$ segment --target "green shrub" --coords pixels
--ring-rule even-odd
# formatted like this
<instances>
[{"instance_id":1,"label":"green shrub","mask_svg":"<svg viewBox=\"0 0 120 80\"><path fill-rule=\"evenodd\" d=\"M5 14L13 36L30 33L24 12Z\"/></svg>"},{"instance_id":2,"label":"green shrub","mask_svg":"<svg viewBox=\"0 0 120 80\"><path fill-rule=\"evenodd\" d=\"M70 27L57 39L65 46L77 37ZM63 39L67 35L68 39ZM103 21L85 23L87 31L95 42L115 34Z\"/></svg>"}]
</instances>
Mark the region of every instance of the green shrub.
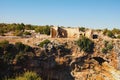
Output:
<instances>
[{"instance_id":1,"label":"green shrub","mask_svg":"<svg viewBox=\"0 0 120 80\"><path fill-rule=\"evenodd\" d=\"M35 28L35 32L42 34L45 34L50 35L50 26L46 25L47 26L39 26Z\"/></svg>"},{"instance_id":2,"label":"green shrub","mask_svg":"<svg viewBox=\"0 0 120 80\"><path fill-rule=\"evenodd\" d=\"M24 52L28 52L33 50L32 49L30 46L26 45L21 42L17 42L16 41L15 46L18 51Z\"/></svg>"},{"instance_id":3,"label":"green shrub","mask_svg":"<svg viewBox=\"0 0 120 80\"><path fill-rule=\"evenodd\" d=\"M23 32L18 30L17 29L14 33L14 36L22 36L23 34Z\"/></svg>"},{"instance_id":4,"label":"green shrub","mask_svg":"<svg viewBox=\"0 0 120 80\"><path fill-rule=\"evenodd\" d=\"M106 35L106 34L109 30L108 29L104 29L103 32L104 35Z\"/></svg>"},{"instance_id":5,"label":"green shrub","mask_svg":"<svg viewBox=\"0 0 120 80\"><path fill-rule=\"evenodd\" d=\"M104 29L103 34L109 37L114 38L115 38L115 37L114 33L110 30L106 29Z\"/></svg>"},{"instance_id":6,"label":"green shrub","mask_svg":"<svg viewBox=\"0 0 120 80\"><path fill-rule=\"evenodd\" d=\"M80 27L79 29L80 31L85 32L85 28L84 27Z\"/></svg>"},{"instance_id":7,"label":"green shrub","mask_svg":"<svg viewBox=\"0 0 120 80\"><path fill-rule=\"evenodd\" d=\"M107 53L107 52L112 50L113 48L113 44L107 41L104 41L104 46L106 46L102 49L102 53Z\"/></svg>"},{"instance_id":8,"label":"green shrub","mask_svg":"<svg viewBox=\"0 0 120 80\"><path fill-rule=\"evenodd\" d=\"M50 27L48 26L46 26L42 29L44 30L44 34L50 35Z\"/></svg>"},{"instance_id":9,"label":"green shrub","mask_svg":"<svg viewBox=\"0 0 120 80\"><path fill-rule=\"evenodd\" d=\"M17 42L16 41L15 46L18 51L24 51L25 46L26 45L22 44L22 42Z\"/></svg>"},{"instance_id":10,"label":"green shrub","mask_svg":"<svg viewBox=\"0 0 120 80\"><path fill-rule=\"evenodd\" d=\"M14 58L15 55L11 53L8 52L2 56L5 58L3 58L4 62L11 63Z\"/></svg>"},{"instance_id":11,"label":"green shrub","mask_svg":"<svg viewBox=\"0 0 120 80\"><path fill-rule=\"evenodd\" d=\"M16 80L41 80L41 78L34 72L25 72L23 76L19 77L16 77Z\"/></svg>"},{"instance_id":12,"label":"green shrub","mask_svg":"<svg viewBox=\"0 0 120 80\"><path fill-rule=\"evenodd\" d=\"M112 31L112 33L116 34L120 34L120 29L114 28Z\"/></svg>"},{"instance_id":13,"label":"green shrub","mask_svg":"<svg viewBox=\"0 0 120 80\"><path fill-rule=\"evenodd\" d=\"M5 51L7 49L9 45L9 41L5 40L4 40L0 42L0 47L4 49Z\"/></svg>"},{"instance_id":14,"label":"green shrub","mask_svg":"<svg viewBox=\"0 0 120 80\"><path fill-rule=\"evenodd\" d=\"M120 39L120 34L116 37L119 39Z\"/></svg>"},{"instance_id":15,"label":"green shrub","mask_svg":"<svg viewBox=\"0 0 120 80\"><path fill-rule=\"evenodd\" d=\"M34 30L35 27L29 24L27 25L25 25L25 29L28 30Z\"/></svg>"},{"instance_id":16,"label":"green shrub","mask_svg":"<svg viewBox=\"0 0 120 80\"><path fill-rule=\"evenodd\" d=\"M82 50L86 52L93 52L94 46L94 42L89 39L90 38L82 37L81 39L77 40L77 44L81 49Z\"/></svg>"},{"instance_id":17,"label":"green shrub","mask_svg":"<svg viewBox=\"0 0 120 80\"><path fill-rule=\"evenodd\" d=\"M112 50L113 46L113 45L109 43L107 46L108 51L109 50Z\"/></svg>"},{"instance_id":18,"label":"green shrub","mask_svg":"<svg viewBox=\"0 0 120 80\"><path fill-rule=\"evenodd\" d=\"M32 51L32 47L31 47L27 45L25 45L24 51L27 52Z\"/></svg>"},{"instance_id":19,"label":"green shrub","mask_svg":"<svg viewBox=\"0 0 120 80\"><path fill-rule=\"evenodd\" d=\"M108 49L107 51L107 48L103 48L102 51L102 53L107 53Z\"/></svg>"},{"instance_id":20,"label":"green shrub","mask_svg":"<svg viewBox=\"0 0 120 80\"><path fill-rule=\"evenodd\" d=\"M4 32L5 33L3 29L0 29L0 36L4 36Z\"/></svg>"},{"instance_id":21,"label":"green shrub","mask_svg":"<svg viewBox=\"0 0 120 80\"><path fill-rule=\"evenodd\" d=\"M25 33L24 31L24 35L31 35L31 33L26 31Z\"/></svg>"},{"instance_id":22,"label":"green shrub","mask_svg":"<svg viewBox=\"0 0 120 80\"><path fill-rule=\"evenodd\" d=\"M104 45L106 48L109 42L105 40L104 43Z\"/></svg>"},{"instance_id":23,"label":"green shrub","mask_svg":"<svg viewBox=\"0 0 120 80\"><path fill-rule=\"evenodd\" d=\"M21 66L25 65L25 61L26 62L28 58L26 54L25 56L25 53L21 52L19 52L15 57L16 62L19 64L21 64Z\"/></svg>"},{"instance_id":24,"label":"green shrub","mask_svg":"<svg viewBox=\"0 0 120 80\"><path fill-rule=\"evenodd\" d=\"M4 46L9 44L9 41L5 40L4 40L0 42L0 46L3 47L4 47Z\"/></svg>"},{"instance_id":25,"label":"green shrub","mask_svg":"<svg viewBox=\"0 0 120 80\"><path fill-rule=\"evenodd\" d=\"M114 33L113 35L112 31L108 31L107 33L107 37L108 36L112 38L115 38Z\"/></svg>"},{"instance_id":26,"label":"green shrub","mask_svg":"<svg viewBox=\"0 0 120 80\"><path fill-rule=\"evenodd\" d=\"M47 39L45 40L41 42L40 42L39 46L42 47L43 47L45 43L46 44L50 43L50 40Z\"/></svg>"},{"instance_id":27,"label":"green shrub","mask_svg":"<svg viewBox=\"0 0 120 80\"><path fill-rule=\"evenodd\" d=\"M16 26L16 30L20 31L24 31L25 27L25 26L22 22L21 24L17 24Z\"/></svg>"}]
</instances>

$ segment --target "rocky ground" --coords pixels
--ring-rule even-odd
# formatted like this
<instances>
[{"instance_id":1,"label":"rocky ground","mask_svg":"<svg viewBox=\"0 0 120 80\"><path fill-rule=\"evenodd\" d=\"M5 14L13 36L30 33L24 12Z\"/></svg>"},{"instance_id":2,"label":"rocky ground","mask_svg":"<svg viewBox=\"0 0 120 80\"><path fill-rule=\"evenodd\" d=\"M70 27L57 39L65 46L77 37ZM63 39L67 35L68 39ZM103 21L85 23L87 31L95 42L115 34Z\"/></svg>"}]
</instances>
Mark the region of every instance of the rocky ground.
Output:
<instances>
[{"instance_id":1,"label":"rocky ground","mask_svg":"<svg viewBox=\"0 0 120 80\"><path fill-rule=\"evenodd\" d=\"M44 80L120 80L120 70L119 72L120 66L120 40L112 40L108 41L113 43L113 49L110 51L106 53L102 53L102 48L104 48L104 41L106 40L100 39L93 40L95 44L94 51L93 53L86 53L81 50L76 44L75 41L77 39L59 38L54 39L50 38L47 38L52 42L47 45L43 45L45 46L43 48L39 48L37 47L35 51L36 58L32 59L29 59L27 68L28 68L35 71L41 75ZM0 40L1 40L5 39L10 41L11 42L16 42L20 41L24 43L32 46L35 47L37 43L43 40L44 40L44 38L40 39L36 38L13 38L15 39L9 38L1 38Z\"/></svg>"},{"instance_id":2,"label":"rocky ground","mask_svg":"<svg viewBox=\"0 0 120 80\"><path fill-rule=\"evenodd\" d=\"M47 47L48 52L46 52L48 61L43 61L43 63L46 62L44 63L49 62L43 66L47 66L47 68L43 69L47 77L49 76L51 79L60 80L119 80L120 78L120 74L119 67L120 67L119 63L120 59L119 60L120 48L120 41L118 40L112 40L108 42L112 42L114 47L112 50L107 53L102 53L102 51L101 51L104 46L104 40L94 40L95 44L94 52L90 54L84 52L80 50L80 48L76 45L74 41L71 41L67 40L62 42L62 43L57 40L53 42L51 43L53 44L48 44ZM60 47L60 45L64 45L64 47ZM44 49L46 49L45 47ZM67 49L69 50L66 50Z\"/></svg>"}]
</instances>

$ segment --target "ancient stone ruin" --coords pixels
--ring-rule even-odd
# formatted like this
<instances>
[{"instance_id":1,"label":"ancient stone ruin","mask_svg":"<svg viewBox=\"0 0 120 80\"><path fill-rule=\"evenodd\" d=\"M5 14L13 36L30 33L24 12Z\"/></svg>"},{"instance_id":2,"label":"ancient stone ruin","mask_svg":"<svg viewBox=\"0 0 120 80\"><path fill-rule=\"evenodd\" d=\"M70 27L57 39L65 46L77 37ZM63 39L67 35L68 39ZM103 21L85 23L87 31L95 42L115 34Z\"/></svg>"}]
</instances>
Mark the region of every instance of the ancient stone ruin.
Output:
<instances>
[{"instance_id":1,"label":"ancient stone ruin","mask_svg":"<svg viewBox=\"0 0 120 80\"><path fill-rule=\"evenodd\" d=\"M81 38L79 37L83 36L94 39L98 39L99 35L99 33L95 31L90 29L83 31L82 31L78 28L68 28L56 27L52 27L50 31L51 35L50 34L51 38Z\"/></svg>"}]
</instances>

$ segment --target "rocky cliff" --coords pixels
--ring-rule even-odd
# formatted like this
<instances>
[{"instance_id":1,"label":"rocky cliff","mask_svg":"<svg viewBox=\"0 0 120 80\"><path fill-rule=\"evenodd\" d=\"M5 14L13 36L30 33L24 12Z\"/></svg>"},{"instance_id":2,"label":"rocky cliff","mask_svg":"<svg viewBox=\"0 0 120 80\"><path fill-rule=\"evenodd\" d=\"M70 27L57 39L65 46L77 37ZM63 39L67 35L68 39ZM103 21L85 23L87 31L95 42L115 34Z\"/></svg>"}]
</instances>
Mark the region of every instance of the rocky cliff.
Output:
<instances>
[{"instance_id":1,"label":"rocky cliff","mask_svg":"<svg viewBox=\"0 0 120 80\"><path fill-rule=\"evenodd\" d=\"M40 64L40 68L42 68L40 72L44 79L55 80L120 80L120 73L119 69L120 65L119 66L120 58L119 56L120 52L120 40L112 40L107 42L112 43L113 47L111 50L106 53L104 53L102 52L102 48L105 48L105 40L101 39L102 40L93 40L95 44L94 51L94 52L90 54L88 53L83 52L75 43L75 41L67 40L62 41L56 40L52 42L47 45L43 46L45 47L41 49L44 50L39 54Z\"/></svg>"}]
</instances>

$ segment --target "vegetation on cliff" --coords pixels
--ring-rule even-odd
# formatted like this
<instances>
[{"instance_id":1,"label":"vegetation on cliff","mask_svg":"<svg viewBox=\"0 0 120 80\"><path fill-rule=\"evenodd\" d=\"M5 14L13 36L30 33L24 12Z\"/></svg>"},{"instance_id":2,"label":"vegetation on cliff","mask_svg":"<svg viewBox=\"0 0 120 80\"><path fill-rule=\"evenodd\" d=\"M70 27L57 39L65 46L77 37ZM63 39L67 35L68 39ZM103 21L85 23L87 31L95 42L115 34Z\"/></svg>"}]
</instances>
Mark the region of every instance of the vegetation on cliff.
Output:
<instances>
[{"instance_id":1,"label":"vegetation on cliff","mask_svg":"<svg viewBox=\"0 0 120 80\"><path fill-rule=\"evenodd\" d=\"M115 28L111 30L105 29L103 30L103 34L109 37L114 38L119 38L120 30L120 29L117 29Z\"/></svg>"},{"instance_id":2,"label":"vegetation on cliff","mask_svg":"<svg viewBox=\"0 0 120 80\"><path fill-rule=\"evenodd\" d=\"M113 43L112 42L104 41L104 48L102 48L102 53L107 53L113 49Z\"/></svg>"},{"instance_id":3,"label":"vegetation on cliff","mask_svg":"<svg viewBox=\"0 0 120 80\"><path fill-rule=\"evenodd\" d=\"M50 40L47 39L45 40L41 42L40 42L39 46L42 47L45 45L46 45L51 42L50 41Z\"/></svg>"},{"instance_id":4,"label":"vegetation on cliff","mask_svg":"<svg viewBox=\"0 0 120 80\"><path fill-rule=\"evenodd\" d=\"M26 72L21 76L15 78L15 80L43 80L34 72L28 72L30 71Z\"/></svg>"},{"instance_id":5,"label":"vegetation on cliff","mask_svg":"<svg viewBox=\"0 0 120 80\"><path fill-rule=\"evenodd\" d=\"M25 64L28 59L28 58L30 55L31 53L32 55L33 53L32 58L34 54L33 49L33 48L30 47L30 46L23 44L20 42L18 42L14 44L10 44L9 41L3 40L5 41L1 41L0 44L0 79L4 78L5 77L11 77L15 75L17 75L22 72L24 71L22 67L25 67ZM16 66L20 66L19 68L15 69L15 67L18 67ZM28 55L29 52L29 56Z\"/></svg>"},{"instance_id":6,"label":"vegetation on cliff","mask_svg":"<svg viewBox=\"0 0 120 80\"><path fill-rule=\"evenodd\" d=\"M81 39L77 40L77 44L81 49L82 50L89 53L92 52L93 52L94 46L94 42L89 39L90 38L82 37Z\"/></svg>"}]
</instances>

